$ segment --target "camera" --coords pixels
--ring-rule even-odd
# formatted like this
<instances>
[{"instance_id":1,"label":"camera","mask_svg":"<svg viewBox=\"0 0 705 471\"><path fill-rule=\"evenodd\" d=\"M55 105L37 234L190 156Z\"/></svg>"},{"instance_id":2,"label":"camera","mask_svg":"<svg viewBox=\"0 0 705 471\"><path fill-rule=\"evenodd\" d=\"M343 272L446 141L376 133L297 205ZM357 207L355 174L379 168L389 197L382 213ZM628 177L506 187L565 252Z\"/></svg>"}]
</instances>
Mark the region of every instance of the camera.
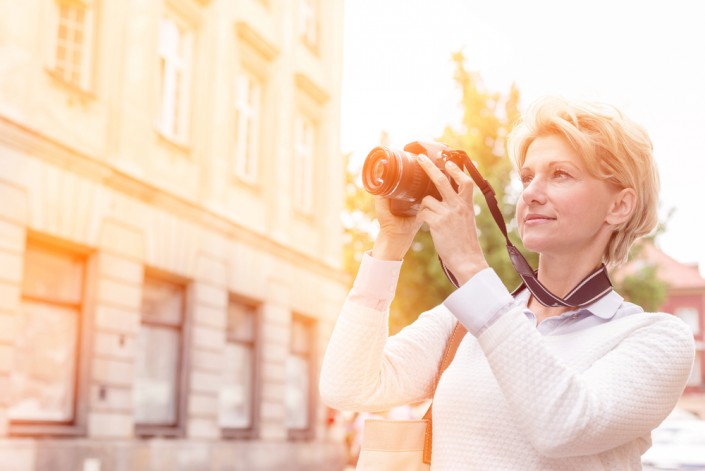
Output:
<instances>
[{"instance_id":1,"label":"camera","mask_svg":"<svg viewBox=\"0 0 705 471\"><path fill-rule=\"evenodd\" d=\"M375 147L367 156L364 162L362 172L362 182L366 191L373 195L379 195L390 199L390 209L393 215L407 217L414 216L417 212L422 199L428 195L440 200L442 199L436 187L418 162L418 154L425 154L446 176L457 192L457 186L454 181L445 170L445 163L449 160L453 161L458 167L463 168L462 151L456 151L441 143L428 143L416 141L405 146L403 150L395 149L382 146Z\"/></svg>"}]
</instances>

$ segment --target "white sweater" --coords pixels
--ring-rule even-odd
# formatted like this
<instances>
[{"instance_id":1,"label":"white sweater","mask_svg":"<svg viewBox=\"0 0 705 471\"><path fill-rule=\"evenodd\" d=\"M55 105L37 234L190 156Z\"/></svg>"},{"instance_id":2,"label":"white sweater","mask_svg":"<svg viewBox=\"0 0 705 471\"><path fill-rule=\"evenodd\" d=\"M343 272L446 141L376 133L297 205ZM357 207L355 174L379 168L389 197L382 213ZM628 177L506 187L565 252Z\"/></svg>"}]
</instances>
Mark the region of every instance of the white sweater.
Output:
<instances>
[{"instance_id":1,"label":"white sweater","mask_svg":"<svg viewBox=\"0 0 705 471\"><path fill-rule=\"evenodd\" d=\"M650 433L675 406L690 373L694 351L692 334L682 321L668 314L654 313L635 314L600 325L564 335L542 335L524 314L522 305L509 309L477 337L466 335L451 365L441 379L434 397L432 470L641 470L640 455L651 445ZM344 305L325 355L320 378L320 395L329 406L343 410L378 411L430 397L443 350L456 319L443 304L421 315L418 320L394 336L387 338L388 309L379 310L348 301Z\"/></svg>"}]
</instances>

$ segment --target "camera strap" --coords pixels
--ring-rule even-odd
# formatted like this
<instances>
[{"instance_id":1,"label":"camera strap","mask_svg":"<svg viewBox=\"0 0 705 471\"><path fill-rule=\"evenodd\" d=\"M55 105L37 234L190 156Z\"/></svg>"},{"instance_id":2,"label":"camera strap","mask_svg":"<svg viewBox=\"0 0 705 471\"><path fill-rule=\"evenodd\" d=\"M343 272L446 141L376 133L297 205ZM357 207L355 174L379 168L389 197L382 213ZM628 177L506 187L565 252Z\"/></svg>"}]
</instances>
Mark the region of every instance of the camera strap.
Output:
<instances>
[{"instance_id":1,"label":"camera strap","mask_svg":"<svg viewBox=\"0 0 705 471\"><path fill-rule=\"evenodd\" d=\"M465 152L457 150L443 150L444 154L450 157L461 158L464 165L473 180L482 192L495 222L504 236L511 263L522 280L522 284L513 291L512 296L527 288L540 303L548 307L581 307L592 303L608 294L613 289L604 263L599 267L589 274L563 298L554 294L543 285L537 278L537 271L533 270L523 255L510 241L503 216L499 208L494 190L488 181L484 179ZM454 286L459 287L456 279L441 260L441 264L446 275Z\"/></svg>"}]
</instances>

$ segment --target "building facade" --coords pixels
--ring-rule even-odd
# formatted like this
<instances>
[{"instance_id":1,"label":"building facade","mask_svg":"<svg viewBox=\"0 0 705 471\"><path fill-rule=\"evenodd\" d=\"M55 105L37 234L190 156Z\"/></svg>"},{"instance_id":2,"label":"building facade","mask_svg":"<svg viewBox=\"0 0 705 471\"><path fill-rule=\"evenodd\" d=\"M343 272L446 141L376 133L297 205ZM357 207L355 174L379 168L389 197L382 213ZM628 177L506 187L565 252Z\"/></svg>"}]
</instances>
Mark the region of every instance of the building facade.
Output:
<instances>
[{"instance_id":1,"label":"building facade","mask_svg":"<svg viewBox=\"0 0 705 471\"><path fill-rule=\"evenodd\" d=\"M339 145L343 0L28 0L21 3L0 1L0 257L0 469L21 471L246 470L342 469L343 446L328 425L328 412L317 398L318 369L325 344L349 283L342 271L340 211L343 207L344 164Z\"/></svg>"}]
</instances>

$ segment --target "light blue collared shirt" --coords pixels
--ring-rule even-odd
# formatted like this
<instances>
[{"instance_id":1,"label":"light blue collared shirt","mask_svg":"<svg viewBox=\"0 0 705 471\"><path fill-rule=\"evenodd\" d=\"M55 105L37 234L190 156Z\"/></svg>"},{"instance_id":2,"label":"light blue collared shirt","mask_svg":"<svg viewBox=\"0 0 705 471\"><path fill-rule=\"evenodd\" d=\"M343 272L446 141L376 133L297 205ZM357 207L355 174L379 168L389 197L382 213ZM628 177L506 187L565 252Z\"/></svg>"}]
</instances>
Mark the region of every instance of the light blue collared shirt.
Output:
<instances>
[{"instance_id":1,"label":"light blue collared shirt","mask_svg":"<svg viewBox=\"0 0 705 471\"><path fill-rule=\"evenodd\" d=\"M640 306L625 301L614 289L602 298L587 306L566 312L558 316L547 318L537 325L537 330L544 335L565 334L585 329L630 315L644 312ZM516 302L526 306L530 295L529 289L523 289L515 298ZM525 306L524 313L529 320L536 324L536 316Z\"/></svg>"},{"instance_id":2,"label":"light blue collared shirt","mask_svg":"<svg viewBox=\"0 0 705 471\"><path fill-rule=\"evenodd\" d=\"M518 305L523 307L526 317L536 325L536 317L527 307L530 293L527 289L521 290L514 299L493 270L489 268L481 271L448 297L443 303L474 336L479 335L504 313ZM625 301L617 292L611 291L602 298L584 307L568 311L558 316L546 318L538 324L537 329L543 335L563 334L582 330L630 315L643 312L641 307Z\"/></svg>"}]
</instances>

